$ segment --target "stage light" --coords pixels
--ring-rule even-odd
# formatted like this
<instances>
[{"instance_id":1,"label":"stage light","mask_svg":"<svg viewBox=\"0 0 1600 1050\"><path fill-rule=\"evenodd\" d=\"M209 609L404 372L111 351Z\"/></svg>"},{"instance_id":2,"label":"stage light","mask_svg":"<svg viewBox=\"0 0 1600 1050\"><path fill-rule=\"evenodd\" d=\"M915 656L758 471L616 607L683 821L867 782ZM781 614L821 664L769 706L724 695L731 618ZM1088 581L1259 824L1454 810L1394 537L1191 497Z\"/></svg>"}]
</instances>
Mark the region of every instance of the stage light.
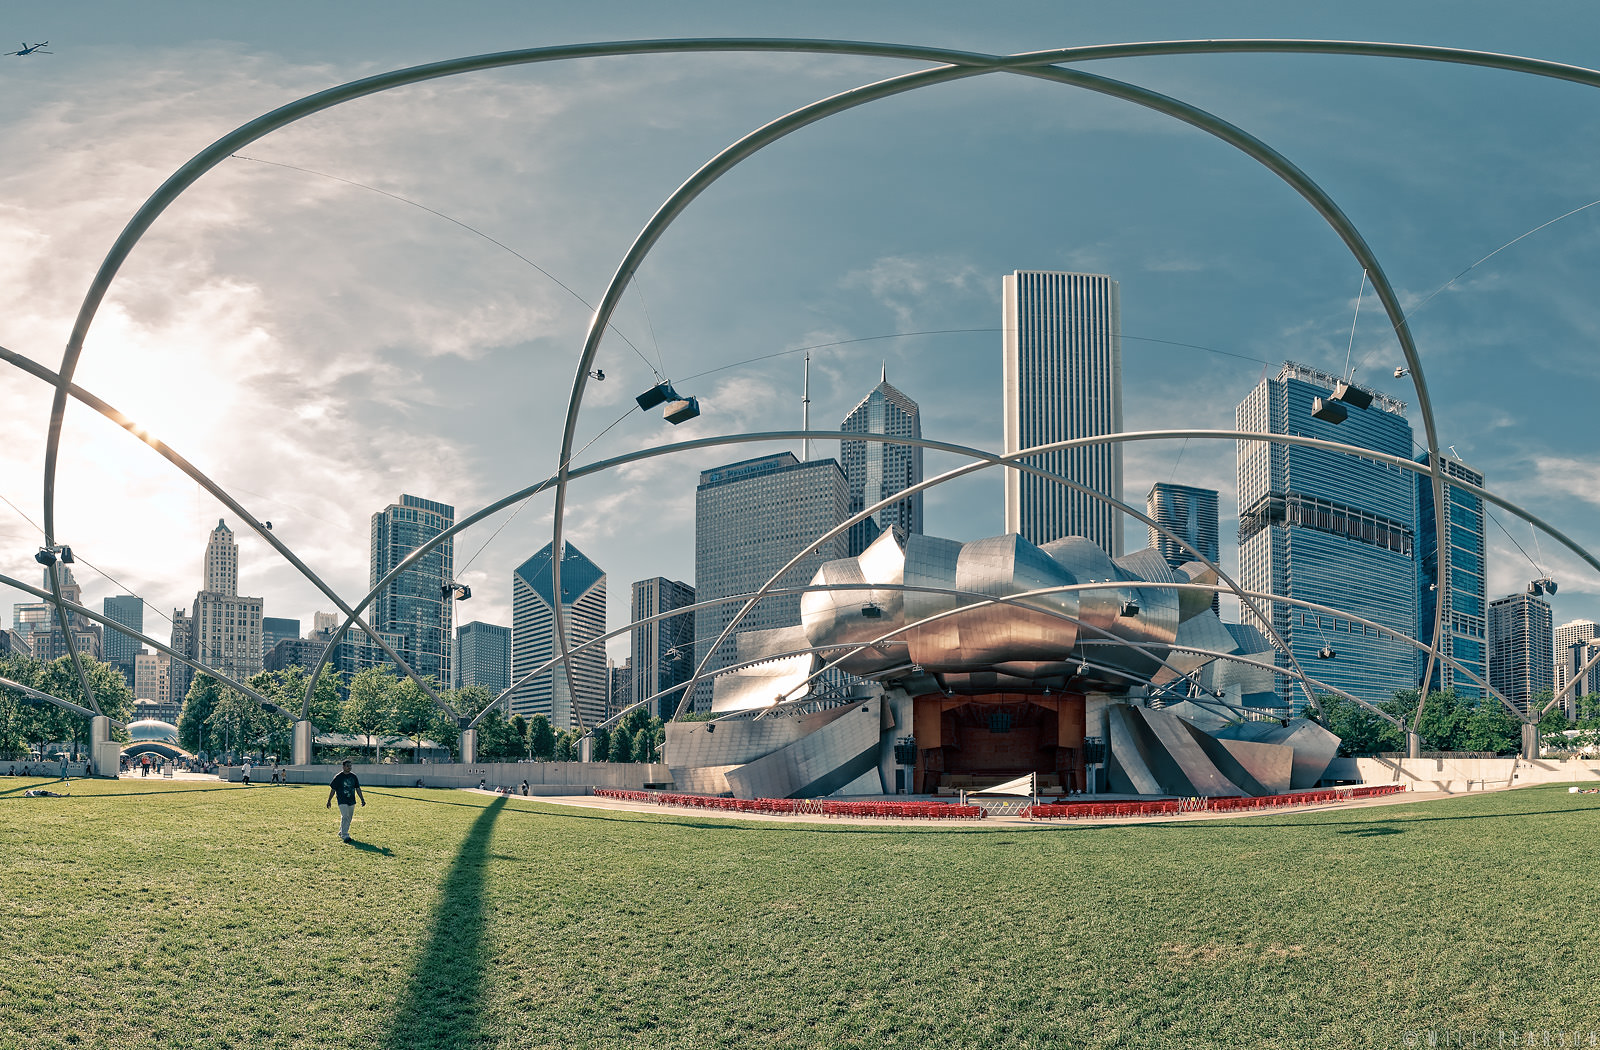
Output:
<instances>
[{"instance_id":1,"label":"stage light","mask_svg":"<svg viewBox=\"0 0 1600 1050\"><path fill-rule=\"evenodd\" d=\"M1313 409L1311 414L1314 418L1335 424L1340 424L1346 420L1348 413L1344 406L1334 399L1318 397L1313 399Z\"/></svg>"}]
</instances>

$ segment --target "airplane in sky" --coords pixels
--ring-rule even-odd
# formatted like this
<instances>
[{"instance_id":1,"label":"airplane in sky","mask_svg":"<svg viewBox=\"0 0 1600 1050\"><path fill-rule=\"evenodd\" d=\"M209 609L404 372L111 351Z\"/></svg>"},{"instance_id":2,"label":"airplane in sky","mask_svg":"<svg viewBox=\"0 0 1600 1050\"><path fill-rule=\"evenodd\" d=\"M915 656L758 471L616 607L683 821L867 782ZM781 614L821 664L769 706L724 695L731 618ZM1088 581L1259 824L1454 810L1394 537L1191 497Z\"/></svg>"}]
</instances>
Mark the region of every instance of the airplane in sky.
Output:
<instances>
[{"instance_id":1,"label":"airplane in sky","mask_svg":"<svg viewBox=\"0 0 1600 1050\"><path fill-rule=\"evenodd\" d=\"M6 57L13 56L27 56L35 53L46 54L53 54L53 52L39 50L48 46L49 41L39 43L30 45L23 41L22 49L16 52L5 53Z\"/></svg>"}]
</instances>

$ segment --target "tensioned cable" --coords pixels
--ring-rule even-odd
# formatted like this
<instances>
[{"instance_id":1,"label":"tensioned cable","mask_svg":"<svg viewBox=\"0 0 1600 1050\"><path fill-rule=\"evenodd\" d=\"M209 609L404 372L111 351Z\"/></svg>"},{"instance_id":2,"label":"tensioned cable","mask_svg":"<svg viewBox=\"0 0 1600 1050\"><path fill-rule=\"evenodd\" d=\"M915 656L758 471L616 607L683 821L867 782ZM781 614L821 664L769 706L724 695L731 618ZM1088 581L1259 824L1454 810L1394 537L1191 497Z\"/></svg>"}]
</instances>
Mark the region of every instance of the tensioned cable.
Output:
<instances>
[{"instance_id":1,"label":"tensioned cable","mask_svg":"<svg viewBox=\"0 0 1600 1050\"><path fill-rule=\"evenodd\" d=\"M840 340L792 348L736 361L684 377L685 382L723 371L762 361L798 353L859 343L903 338L952 334L991 334L1004 332L1003 328L985 327L902 332ZM1267 365L1274 363L1255 356L1184 342L1122 334L1121 339L1192 349Z\"/></svg>"},{"instance_id":2,"label":"tensioned cable","mask_svg":"<svg viewBox=\"0 0 1600 1050\"><path fill-rule=\"evenodd\" d=\"M657 373L658 377L665 372L665 366L658 340L653 325L653 320L648 309L648 305L642 290L639 273L635 273L632 283L633 289L637 296L644 314L653 349L661 366L661 371Z\"/></svg>"},{"instance_id":3,"label":"tensioned cable","mask_svg":"<svg viewBox=\"0 0 1600 1050\"><path fill-rule=\"evenodd\" d=\"M532 499L546 488L542 485L521 501L511 515L501 524L466 562L453 572L452 579L457 581L476 559L515 518ZM634 412L636 407L630 407L627 411L598 433L567 459L569 464L602 437Z\"/></svg>"},{"instance_id":4,"label":"tensioned cable","mask_svg":"<svg viewBox=\"0 0 1600 1050\"><path fill-rule=\"evenodd\" d=\"M350 179L304 167L233 153L231 158L279 167L325 178L386 196L446 220L488 241L522 261L553 282L591 311L595 308L569 286L533 261L492 236L464 222L428 206L395 193ZM634 344L615 326L608 324L608 328L636 353L659 380L663 375Z\"/></svg>"},{"instance_id":5,"label":"tensioned cable","mask_svg":"<svg viewBox=\"0 0 1600 1050\"><path fill-rule=\"evenodd\" d=\"M73 564L82 564L129 595L138 598L145 606L155 610L157 615L171 623L171 618L160 611L160 607L145 599L131 588L83 557L75 554ZM0 499L32 527L43 533L43 529L2 493L0 493Z\"/></svg>"}]
</instances>

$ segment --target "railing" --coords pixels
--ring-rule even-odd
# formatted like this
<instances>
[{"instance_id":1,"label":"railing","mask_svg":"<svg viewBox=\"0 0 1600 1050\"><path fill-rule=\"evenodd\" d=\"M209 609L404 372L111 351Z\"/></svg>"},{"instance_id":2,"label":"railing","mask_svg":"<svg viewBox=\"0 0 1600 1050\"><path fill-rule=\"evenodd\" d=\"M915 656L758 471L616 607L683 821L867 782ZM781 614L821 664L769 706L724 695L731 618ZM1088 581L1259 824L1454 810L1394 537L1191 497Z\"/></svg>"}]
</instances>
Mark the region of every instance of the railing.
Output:
<instances>
[{"instance_id":1,"label":"railing","mask_svg":"<svg viewBox=\"0 0 1600 1050\"><path fill-rule=\"evenodd\" d=\"M818 815L826 817L862 817L884 819L983 819L990 815L983 806L912 800L847 801L818 799L746 799L653 791L595 788L591 793L600 797L659 805L767 815ZM1378 797L1405 790L1403 783L1362 787L1318 790L1252 798L1247 797L1129 800L1109 802L1021 805L1014 815L1030 819L1129 818L1196 812L1240 812Z\"/></svg>"}]
</instances>

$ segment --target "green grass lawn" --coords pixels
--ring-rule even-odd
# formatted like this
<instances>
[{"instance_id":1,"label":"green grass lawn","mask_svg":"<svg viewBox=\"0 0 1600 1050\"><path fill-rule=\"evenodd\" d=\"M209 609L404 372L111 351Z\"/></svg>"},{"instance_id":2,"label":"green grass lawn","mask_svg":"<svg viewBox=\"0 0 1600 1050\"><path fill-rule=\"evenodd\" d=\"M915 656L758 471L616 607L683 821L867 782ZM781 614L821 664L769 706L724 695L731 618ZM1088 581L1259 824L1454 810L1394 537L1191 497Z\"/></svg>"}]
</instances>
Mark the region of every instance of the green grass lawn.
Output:
<instances>
[{"instance_id":1,"label":"green grass lawn","mask_svg":"<svg viewBox=\"0 0 1600 1050\"><path fill-rule=\"evenodd\" d=\"M1495 1033L1600 1033L1600 953L1595 943L1600 797L1546 787L1418 804L1195 823L1004 832L968 827L907 830L828 824L800 828L672 814L631 816L440 791L371 791L353 829L357 844L340 844L324 790L137 781L73 783L71 799L22 799L25 781L0 779L0 1048L129 1047L919 1046L1404 1046L1413 1031L1494 1043Z\"/></svg>"}]
</instances>

